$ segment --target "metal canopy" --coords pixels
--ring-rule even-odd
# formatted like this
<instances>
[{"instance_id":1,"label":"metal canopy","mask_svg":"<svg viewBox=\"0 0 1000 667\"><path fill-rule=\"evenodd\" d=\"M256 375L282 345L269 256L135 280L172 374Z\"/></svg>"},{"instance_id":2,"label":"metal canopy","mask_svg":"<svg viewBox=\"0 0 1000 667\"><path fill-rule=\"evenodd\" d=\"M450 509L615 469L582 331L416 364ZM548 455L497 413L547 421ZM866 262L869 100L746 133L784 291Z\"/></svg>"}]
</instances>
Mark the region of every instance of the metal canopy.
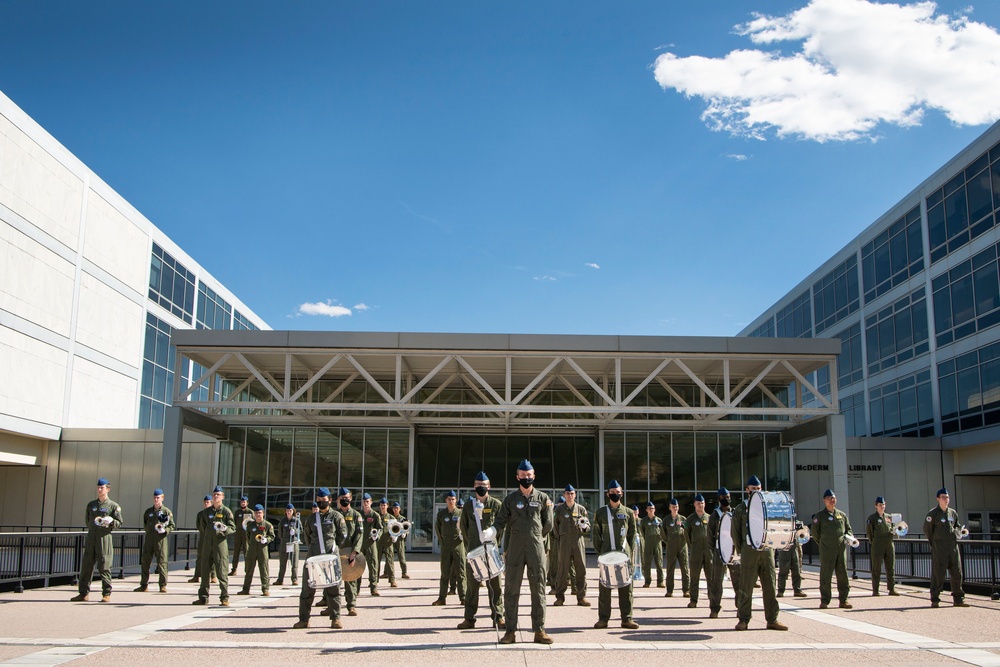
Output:
<instances>
[{"instance_id":1,"label":"metal canopy","mask_svg":"<svg viewBox=\"0 0 1000 667\"><path fill-rule=\"evenodd\" d=\"M537 428L747 429L754 428L782 429L809 418L838 413L835 359L840 350L839 339L789 339L453 334L177 331L172 336L177 349L173 404L199 410L227 424L384 425L502 429ZM829 367L829 388L824 396L817 391L812 372Z\"/></svg>"}]
</instances>

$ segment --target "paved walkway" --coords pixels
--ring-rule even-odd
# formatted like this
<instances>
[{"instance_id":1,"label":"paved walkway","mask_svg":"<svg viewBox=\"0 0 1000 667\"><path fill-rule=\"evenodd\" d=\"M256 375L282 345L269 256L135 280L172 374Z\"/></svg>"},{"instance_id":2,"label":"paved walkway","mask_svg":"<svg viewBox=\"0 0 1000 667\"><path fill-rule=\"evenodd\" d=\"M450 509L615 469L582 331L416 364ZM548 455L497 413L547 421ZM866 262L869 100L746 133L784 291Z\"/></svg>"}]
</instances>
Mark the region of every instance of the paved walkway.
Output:
<instances>
[{"instance_id":1,"label":"paved walkway","mask_svg":"<svg viewBox=\"0 0 1000 667\"><path fill-rule=\"evenodd\" d=\"M787 633L764 630L763 611L758 603L748 632L737 632L734 605L729 584L721 619L710 620L704 596L698 609L688 609L686 597L664 598L664 590L653 587L636 589L636 630L622 630L614 617L608 630L596 630L596 570L591 566L591 607L553 606L549 595L546 628L556 641L551 647L531 644L528 589L521 594L519 643L501 647L485 619L483 596L478 628L462 632L454 628L464 617L455 595L444 608L429 605L437 596L438 563L430 556L412 555L409 580L399 580L399 588L380 587L381 597L373 598L363 586L356 617L343 616L344 630L330 631L327 618L314 614L309 630L291 630L297 618L297 588L272 586L271 597L231 595L232 607L219 607L215 586L211 607L192 606L197 584L186 584L188 572L172 572L168 593L132 593L138 577L116 580L111 604L68 602L75 590L67 586L0 595L0 664L204 665L266 664L327 665L374 659L382 665L461 664L489 660L491 665L609 664L648 664L655 650L657 664L680 660L688 664L736 664L795 665L822 657L824 664L876 663L1000 665L1000 602L968 595L971 607L930 609L926 589L900 587L903 597L871 597L867 581L857 581L852 596L853 610L820 610L816 574L806 572L807 598L783 598L780 620L791 628ZM100 600L100 584L96 581L91 600ZM236 584L231 593L240 589L243 572L242 562Z\"/></svg>"}]
</instances>

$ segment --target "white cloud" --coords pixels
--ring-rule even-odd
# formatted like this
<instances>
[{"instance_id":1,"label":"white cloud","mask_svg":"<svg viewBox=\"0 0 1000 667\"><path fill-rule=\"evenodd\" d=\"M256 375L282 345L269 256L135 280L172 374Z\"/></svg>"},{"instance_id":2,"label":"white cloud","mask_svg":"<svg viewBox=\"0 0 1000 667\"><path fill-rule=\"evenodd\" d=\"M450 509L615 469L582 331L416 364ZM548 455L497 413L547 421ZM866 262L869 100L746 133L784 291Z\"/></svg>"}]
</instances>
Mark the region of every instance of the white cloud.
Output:
<instances>
[{"instance_id":1,"label":"white cloud","mask_svg":"<svg viewBox=\"0 0 1000 667\"><path fill-rule=\"evenodd\" d=\"M370 309L370 307L366 304L362 302L354 305L353 309L357 311L366 311Z\"/></svg>"},{"instance_id":2,"label":"white cloud","mask_svg":"<svg viewBox=\"0 0 1000 667\"><path fill-rule=\"evenodd\" d=\"M557 278L554 277L550 275L543 275L539 276L535 276L533 279L537 281L557 281Z\"/></svg>"},{"instance_id":3,"label":"white cloud","mask_svg":"<svg viewBox=\"0 0 1000 667\"><path fill-rule=\"evenodd\" d=\"M730 158L737 161L745 161L749 159L747 155L741 154L728 154L726 157Z\"/></svg>"},{"instance_id":4,"label":"white cloud","mask_svg":"<svg viewBox=\"0 0 1000 667\"><path fill-rule=\"evenodd\" d=\"M597 263L589 262L584 265L587 267L595 269L600 269L600 267Z\"/></svg>"},{"instance_id":5,"label":"white cloud","mask_svg":"<svg viewBox=\"0 0 1000 667\"><path fill-rule=\"evenodd\" d=\"M995 28L962 16L936 15L937 4L929 1L905 5L858 0L812 0L804 7L785 16L756 15L749 23L735 27L738 34L748 37L755 44L770 47L783 42L801 42L801 49L790 54L752 49L735 50L720 59L700 56L683 57L667 52L656 58L653 71L659 85L708 102L702 118L713 129L761 139L772 129L778 137L793 136L820 141L871 138L880 123L910 126L919 124L926 110L939 110L957 125L980 125L1000 117L1000 35Z\"/></svg>"},{"instance_id":6,"label":"white cloud","mask_svg":"<svg viewBox=\"0 0 1000 667\"><path fill-rule=\"evenodd\" d=\"M327 302L305 303L301 304L298 308L298 313L306 315L319 315L333 317L349 316L352 315L352 310L343 306L337 305L333 305L329 299Z\"/></svg>"}]
</instances>

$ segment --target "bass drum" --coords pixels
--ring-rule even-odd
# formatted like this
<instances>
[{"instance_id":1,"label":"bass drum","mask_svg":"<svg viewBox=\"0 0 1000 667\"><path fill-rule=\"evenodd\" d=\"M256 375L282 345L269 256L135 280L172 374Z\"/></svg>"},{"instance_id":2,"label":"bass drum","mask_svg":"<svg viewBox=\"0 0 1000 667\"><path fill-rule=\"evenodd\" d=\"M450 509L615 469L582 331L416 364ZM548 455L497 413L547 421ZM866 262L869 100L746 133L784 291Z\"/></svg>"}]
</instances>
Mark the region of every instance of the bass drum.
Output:
<instances>
[{"instance_id":1,"label":"bass drum","mask_svg":"<svg viewBox=\"0 0 1000 667\"><path fill-rule=\"evenodd\" d=\"M720 557L725 564L734 564L737 560L735 556L735 547L732 535L732 514L727 512L721 516L717 548Z\"/></svg>"},{"instance_id":2,"label":"bass drum","mask_svg":"<svg viewBox=\"0 0 1000 667\"><path fill-rule=\"evenodd\" d=\"M778 550L786 550L794 547L796 542L794 501L785 491L756 491L751 494L748 504L748 534L751 546L757 550L771 549Z\"/></svg>"}]
</instances>

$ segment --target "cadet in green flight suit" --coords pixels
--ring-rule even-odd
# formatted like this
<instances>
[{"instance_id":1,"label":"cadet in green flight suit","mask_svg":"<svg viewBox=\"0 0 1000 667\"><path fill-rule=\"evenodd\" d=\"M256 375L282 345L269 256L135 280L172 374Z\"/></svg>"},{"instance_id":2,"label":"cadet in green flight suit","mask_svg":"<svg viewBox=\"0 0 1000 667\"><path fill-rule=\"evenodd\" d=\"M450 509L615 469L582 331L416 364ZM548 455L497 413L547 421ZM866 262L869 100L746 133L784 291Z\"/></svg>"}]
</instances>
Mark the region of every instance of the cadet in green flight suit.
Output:
<instances>
[{"instance_id":1,"label":"cadet in green flight suit","mask_svg":"<svg viewBox=\"0 0 1000 667\"><path fill-rule=\"evenodd\" d=\"M255 566L259 569L259 574L263 596L269 596L270 581L269 576L269 544L275 540L275 533L272 524L264 519L264 507L257 503L253 509L253 519L247 526L246 530L248 546L246 561L246 571L242 590L236 594L241 595L249 595Z\"/></svg>"},{"instance_id":2,"label":"cadet in green flight suit","mask_svg":"<svg viewBox=\"0 0 1000 667\"><path fill-rule=\"evenodd\" d=\"M741 559L739 585L737 593L737 612L739 621L735 629L739 631L746 631L752 615L752 597L758 578L761 584L763 605L765 610L766 627L771 630L786 631L788 627L778 621L779 607L776 596L775 558L772 548L756 549L751 545L748 532L748 502L750 494L761 489L761 484L758 476L754 475L749 478L745 487L746 499L732 511L732 535L735 548Z\"/></svg>"},{"instance_id":3,"label":"cadet in green flight suit","mask_svg":"<svg viewBox=\"0 0 1000 667\"><path fill-rule=\"evenodd\" d=\"M380 576L388 579L390 587L398 587L395 578L395 569L392 564L394 545L390 531L390 521L394 520L389 511L389 504L386 498L382 497L379 502L379 516L382 523L382 532L377 543L377 553L378 557L377 566L380 572Z\"/></svg>"},{"instance_id":4,"label":"cadet in green flight suit","mask_svg":"<svg viewBox=\"0 0 1000 667\"><path fill-rule=\"evenodd\" d=\"M708 594L710 605L710 618L717 618L721 610L721 603L726 569L728 569L733 590L737 597L739 589L739 564L729 564L723 561L719 551L719 541L722 517L726 515L732 515L730 491L725 487L719 487L717 494L720 504L711 514L709 521L709 540L713 550L713 559L712 574L708 579Z\"/></svg>"},{"instance_id":5,"label":"cadet in green flight suit","mask_svg":"<svg viewBox=\"0 0 1000 667\"><path fill-rule=\"evenodd\" d=\"M379 513L372 508L372 496L367 492L362 495L362 507L361 514L363 526L361 552L367 561L368 569L369 587L372 596L381 596L378 590L379 576L379 563L378 544L383 532L383 525Z\"/></svg>"},{"instance_id":6,"label":"cadet in green flight suit","mask_svg":"<svg viewBox=\"0 0 1000 667\"><path fill-rule=\"evenodd\" d=\"M191 604L202 605L208 604L209 592L209 583L211 579L211 572L214 568L217 574L220 591L220 605L229 607L228 582L228 564L229 558L227 536L237 530L233 512L223 504L224 492L218 484L212 491L212 505L202 511L204 528L199 539L205 543L206 552L200 575L201 581L197 599Z\"/></svg>"},{"instance_id":7,"label":"cadet in green flight suit","mask_svg":"<svg viewBox=\"0 0 1000 667\"><path fill-rule=\"evenodd\" d=\"M777 553L778 567L777 585L778 589L777 597L783 597L789 575L790 573L795 597L808 597L802 589L802 544L794 537L794 545L789 549L782 550ZM796 521L794 526L796 531L803 527L802 522Z\"/></svg>"},{"instance_id":8,"label":"cadet in green flight suit","mask_svg":"<svg viewBox=\"0 0 1000 667\"><path fill-rule=\"evenodd\" d=\"M564 604L566 590L572 580L579 606L592 606L586 598L587 587L584 536L590 532L587 508L575 502L577 493L571 484L566 486L564 493L565 502L557 506L554 511L553 532L558 534L559 542L558 566L555 595L555 606L560 606ZM581 528L580 524L581 520L586 520L586 528Z\"/></svg>"},{"instance_id":9,"label":"cadet in green flight suit","mask_svg":"<svg viewBox=\"0 0 1000 667\"><path fill-rule=\"evenodd\" d=\"M633 556L632 550L637 531L637 525L634 514L622 505L623 491L617 481L611 480L606 493L608 504L598 509L595 513L592 529L592 542L598 556L615 551L625 553L631 562ZM628 585L617 589L622 628L637 629L638 625L633 619L633 585L631 580ZM599 583L598 609L599 619L593 628L598 629L607 628L611 615L611 589Z\"/></svg>"},{"instance_id":10,"label":"cadet in green flight suit","mask_svg":"<svg viewBox=\"0 0 1000 667\"><path fill-rule=\"evenodd\" d=\"M690 573L685 519L679 513L679 501L675 498L671 498L668 505L670 514L660 527L660 536L666 544L666 592L665 597L672 597L675 585L675 571L677 563L680 562L682 589L682 594L685 598L689 595Z\"/></svg>"},{"instance_id":11,"label":"cadet in green flight suit","mask_svg":"<svg viewBox=\"0 0 1000 667\"><path fill-rule=\"evenodd\" d=\"M924 532L930 544L932 560L932 566L930 590L931 604L932 608L938 608L946 577L950 574L951 589L954 607L966 607L970 606L964 600L963 580L961 556L958 544L958 534L960 527L957 511L949 508L950 495L945 487L937 491L938 506L929 511L925 521Z\"/></svg>"},{"instance_id":12,"label":"cadet in green flight suit","mask_svg":"<svg viewBox=\"0 0 1000 667\"><path fill-rule=\"evenodd\" d=\"M661 588L665 586L663 578L663 551L661 533L663 522L656 514L655 504L649 499L645 507L645 515L639 520L638 527L641 536L642 548L641 566L645 581L643 587L649 587L652 582L652 566L655 562L657 586Z\"/></svg>"},{"instance_id":13,"label":"cadet in green flight suit","mask_svg":"<svg viewBox=\"0 0 1000 667\"><path fill-rule=\"evenodd\" d=\"M398 557L400 564L401 578L405 579L409 579L405 554L405 546L406 536L400 536L394 544L392 554ZM406 517L401 514L401 507L399 501L394 501L390 508L391 514L391 518L401 523L406 521ZM387 566L390 571L390 576L394 576L394 564L392 560L392 555L390 555L390 559Z\"/></svg>"},{"instance_id":14,"label":"cadet in green flight suit","mask_svg":"<svg viewBox=\"0 0 1000 667\"><path fill-rule=\"evenodd\" d=\"M200 537L205 528L204 522L206 518L202 511L196 515L196 529L199 535L196 562L193 575L188 581L188 583L198 583L200 580L200 575L208 550L208 543ZM212 506L212 496L207 494L204 498L203 510ZM214 566L211 571L211 583L217 583ZM226 567L228 568L228 562Z\"/></svg>"},{"instance_id":15,"label":"cadet in green flight suit","mask_svg":"<svg viewBox=\"0 0 1000 667\"><path fill-rule=\"evenodd\" d=\"M866 526L866 534L869 541L871 550L872 586L872 596L880 596L881 570L885 566L888 591L889 596L896 596L900 595L895 590L895 580L894 576L895 556L894 544L895 532L890 516L885 514L886 505L884 497L878 496L875 500L876 512L867 517Z\"/></svg>"},{"instance_id":16,"label":"cadet in green flight suit","mask_svg":"<svg viewBox=\"0 0 1000 667\"><path fill-rule=\"evenodd\" d=\"M298 583L299 549L302 533L302 525L300 517L295 510L295 506L291 503L287 503L285 510L285 516L279 523L277 533L279 544L279 569L275 585L279 586L283 585L286 568L290 565L291 584L295 587Z\"/></svg>"},{"instance_id":17,"label":"cadet in green flight suit","mask_svg":"<svg viewBox=\"0 0 1000 667\"><path fill-rule=\"evenodd\" d=\"M691 567L690 596L690 601L687 606L691 609L697 607L699 595L701 572L705 572L707 588L711 588L713 572L713 549L709 540L709 527L710 517L705 511L705 497L699 492L694 498L695 511L686 519L687 535Z\"/></svg>"},{"instance_id":18,"label":"cadet in green flight suit","mask_svg":"<svg viewBox=\"0 0 1000 667\"><path fill-rule=\"evenodd\" d=\"M307 559L318 555L333 555L339 557L338 548L346 543L348 536L348 530L342 514L331 508L331 495L328 487L317 488L315 497L316 507L311 515L302 524L302 537L307 548ZM317 591L310 583L308 566L303 563L302 578L302 587L299 597L298 621L293 625L293 629L301 629L308 628L311 607ZM343 627L340 618L341 602L340 585L321 588L326 607L324 611L330 616L332 629L339 629Z\"/></svg>"},{"instance_id":19,"label":"cadet in green flight suit","mask_svg":"<svg viewBox=\"0 0 1000 667\"><path fill-rule=\"evenodd\" d=\"M450 581L456 581L460 603L464 604L466 599L465 580L465 560L466 552L459 524L463 512L457 508L457 494L453 489L445 494L446 508L439 511L435 520L435 531L440 549L440 575L439 596L432 604L438 606L445 604Z\"/></svg>"},{"instance_id":20,"label":"cadet in green flight suit","mask_svg":"<svg viewBox=\"0 0 1000 667\"><path fill-rule=\"evenodd\" d=\"M543 539L553 528L552 502L546 494L534 488L535 475L533 467L528 460L522 460L517 469L516 476L519 487L503 500L493 526L484 530L482 541L493 541L507 529L505 539L507 544L504 593L506 632L499 642L503 645L516 642L520 589L526 567L531 598L531 621L535 644L552 644L553 640L545 631L546 563L543 548Z\"/></svg>"},{"instance_id":21,"label":"cadet in green flight suit","mask_svg":"<svg viewBox=\"0 0 1000 667\"><path fill-rule=\"evenodd\" d=\"M846 537L853 534L847 515L836 508L836 497L831 489L827 489L822 497L826 508L813 515L812 536L819 548L820 564L820 581L821 609L828 608L832 598L832 576L836 573L839 602L839 608L849 609L854 607L848 601L850 582L846 567L847 551Z\"/></svg>"},{"instance_id":22,"label":"cadet in green flight suit","mask_svg":"<svg viewBox=\"0 0 1000 667\"><path fill-rule=\"evenodd\" d=\"M133 592L145 592L148 586L149 578L149 569L155 556L157 563L157 570L160 593L166 592L168 564L167 547L167 535L175 529L175 523L172 511L163 505L164 494L162 489L157 488L153 492L153 506L147 509L144 515L144 538L140 562L141 566L140 585Z\"/></svg>"},{"instance_id":23,"label":"cadet in green flight suit","mask_svg":"<svg viewBox=\"0 0 1000 667\"><path fill-rule=\"evenodd\" d=\"M109 602L112 590L111 579L111 568L113 564L113 546L112 531L120 527L122 523L121 507L115 502L109 499L110 483L106 478L98 478L97 483L97 499L89 502L85 511L85 524L87 528L78 586L79 594L70 599L75 602L88 601L95 565L99 571L102 582L102 602Z\"/></svg>"},{"instance_id":24,"label":"cadet in green flight suit","mask_svg":"<svg viewBox=\"0 0 1000 667\"><path fill-rule=\"evenodd\" d=\"M246 552L248 548L246 529L247 526L252 519L252 511L248 507L248 496L242 494L238 504L238 508L234 513L234 519L235 523L238 528L234 534L234 544L232 558L232 568L228 576L232 576L236 574L241 554Z\"/></svg>"},{"instance_id":25,"label":"cadet in green flight suit","mask_svg":"<svg viewBox=\"0 0 1000 667\"><path fill-rule=\"evenodd\" d=\"M466 547L470 552L482 545L481 532L492 526L502 503L488 494L491 487L490 481L485 472L481 471L476 476L473 487L476 495L466 503L459 521L459 529ZM466 591L464 620L458 625L458 629L470 629L475 627L480 595L480 588L484 585L475 578L471 567L466 560L465 567ZM499 573L485 583L491 615L491 622L501 629L506 628L503 604L500 587L500 577ZM500 542L499 538L492 546Z\"/></svg>"},{"instance_id":26,"label":"cadet in green flight suit","mask_svg":"<svg viewBox=\"0 0 1000 667\"><path fill-rule=\"evenodd\" d=\"M352 563L361 549L363 541L364 522L360 513L351 506L352 496L351 491L343 486L339 490L337 512L341 515L345 523L348 535L340 546L342 555L348 555ZM344 583L345 598L349 616L357 616L356 603L360 586L360 579ZM373 564L367 563L368 567L377 567L377 563Z\"/></svg>"}]
</instances>

